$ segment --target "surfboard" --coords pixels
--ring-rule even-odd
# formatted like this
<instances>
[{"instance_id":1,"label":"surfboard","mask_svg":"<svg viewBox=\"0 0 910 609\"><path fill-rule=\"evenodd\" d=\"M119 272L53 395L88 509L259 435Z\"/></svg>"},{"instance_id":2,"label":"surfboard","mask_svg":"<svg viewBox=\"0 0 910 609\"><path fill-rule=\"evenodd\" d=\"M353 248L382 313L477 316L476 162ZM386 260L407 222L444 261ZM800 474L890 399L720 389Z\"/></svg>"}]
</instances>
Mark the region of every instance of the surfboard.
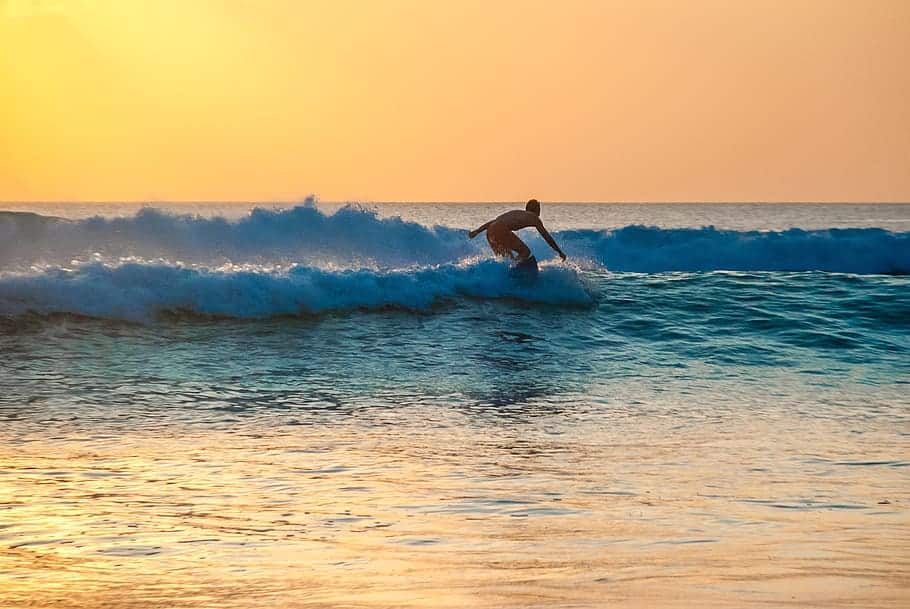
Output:
<instances>
[{"instance_id":1,"label":"surfboard","mask_svg":"<svg viewBox=\"0 0 910 609\"><path fill-rule=\"evenodd\" d=\"M512 264L510 269L511 273L516 279L525 280L530 280L536 278L538 273L538 264L535 256L532 255L520 262Z\"/></svg>"}]
</instances>

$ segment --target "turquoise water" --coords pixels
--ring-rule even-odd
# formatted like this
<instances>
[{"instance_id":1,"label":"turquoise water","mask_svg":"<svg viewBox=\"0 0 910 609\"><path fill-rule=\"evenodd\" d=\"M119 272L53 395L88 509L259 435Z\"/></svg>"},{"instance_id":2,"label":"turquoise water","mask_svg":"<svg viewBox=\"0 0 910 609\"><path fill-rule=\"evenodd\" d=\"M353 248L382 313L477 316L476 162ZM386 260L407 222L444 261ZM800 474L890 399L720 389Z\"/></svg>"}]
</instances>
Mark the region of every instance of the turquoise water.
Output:
<instances>
[{"instance_id":1,"label":"turquoise water","mask_svg":"<svg viewBox=\"0 0 910 609\"><path fill-rule=\"evenodd\" d=\"M582 280L591 300L554 304L524 299L517 295L484 299L482 291L414 310L340 311L252 320L208 319L180 311L140 324L63 316L23 315L4 322L2 393L13 402L3 410L16 416L16 428L62 420L71 426L168 424L169 419L207 421L210 409L223 410L236 420L267 415L304 421L324 416L324 409L352 413L364 408L394 408L398 403L444 402L455 408L491 410L556 408L568 402L627 408L631 399L643 408L673 408L682 419L711 417L717 409L799 410L812 417L882 417L906 424L910 355L910 294L906 278L815 273L729 273L642 275L586 271ZM710 393L711 407L681 409L676 402L682 394ZM559 270L545 266L540 281Z\"/></svg>"},{"instance_id":2,"label":"turquoise water","mask_svg":"<svg viewBox=\"0 0 910 609\"><path fill-rule=\"evenodd\" d=\"M910 259L909 206L793 206L762 219L754 206L689 206L715 226L678 222L679 208L655 207L649 224L614 223L634 212L620 206L545 206L543 218L570 259L561 265L537 236L528 240L542 264L538 279L517 278L464 233L476 223L477 208L457 206L318 209L311 204L294 209L191 215L152 210L66 220L6 213L0 223L0 432L4 451L0 479L0 586L15 603L103 604L125 584L135 589L129 606L319 605L380 606L599 606L603 602L670 606L675 593L725 606L776 603L795 597L818 607L849 598L867 606L899 606L907 597L910 531ZM49 565L66 560L66 576ZM89 581L93 596L79 596Z\"/></svg>"}]
</instances>

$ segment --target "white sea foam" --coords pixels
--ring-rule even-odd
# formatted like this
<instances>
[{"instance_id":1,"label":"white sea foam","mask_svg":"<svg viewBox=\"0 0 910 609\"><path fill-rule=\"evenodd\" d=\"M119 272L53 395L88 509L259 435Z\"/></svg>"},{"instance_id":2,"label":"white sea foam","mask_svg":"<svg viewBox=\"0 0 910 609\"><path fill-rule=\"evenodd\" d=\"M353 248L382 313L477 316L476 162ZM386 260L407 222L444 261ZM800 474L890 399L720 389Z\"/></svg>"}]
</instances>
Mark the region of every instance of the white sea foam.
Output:
<instances>
[{"instance_id":1,"label":"white sea foam","mask_svg":"<svg viewBox=\"0 0 910 609\"><path fill-rule=\"evenodd\" d=\"M515 276L508 266L497 261L485 260L469 264L436 266L416 270L382 271L367 269L332 271L296 265L286 270L240 271L208 270L175 266L132 263L114 266L95 263L72 269L48 269L39 273L9 274L0 278L0 315L68 313L97 317L144 321L166 312L246 318L323 313L327 311L364 309L371 310L391 308L410 310L425 310L437 304L463 299L508 299L562 306L585 306L592 303L592 297L575 271L569 268L543 267L533 283Z\"/></svg>"}]
</instances>

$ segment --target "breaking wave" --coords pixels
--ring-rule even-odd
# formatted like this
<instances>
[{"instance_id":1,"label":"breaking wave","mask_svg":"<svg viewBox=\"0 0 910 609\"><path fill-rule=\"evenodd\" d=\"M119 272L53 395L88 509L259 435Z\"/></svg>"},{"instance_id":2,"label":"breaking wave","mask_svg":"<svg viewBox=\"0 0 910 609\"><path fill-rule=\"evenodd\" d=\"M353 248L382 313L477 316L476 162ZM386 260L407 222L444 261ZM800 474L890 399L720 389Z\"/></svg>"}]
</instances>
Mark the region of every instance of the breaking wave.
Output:
<instances>
[{"instance_id":1,"label":"breaking wave","mask_svg":"<svg viewBox=\"0 0 910 609\"><path fill-rule=\"evenodd\" d=\"M380 218L375 211L351 205L328 215L309 202L287 210L256 209L240 220L173 214L147 208L128 218L95 218L73 221L30 214L0 212L0 271L27 271L34 265L69 265L94 261L117 264L132 260L170 265L297 264L323 268L355 268L396 269L452 264L488 253L483 238L468 240L464 230L439 226L430 227L396 218ZM585 259L616 272L641 272L734 270L739 271L821 271L866 274L910 274L910 232L893 232L876 228L768 231L719 230L712 227L671 229L635 225L617 229L560 231L554 235L572 259ZM552 258L552 252L533 230L522 233L540 259Z\"/></svg>"},{"instance_id":2,"label":"breaking wave","mask_svg":"<svg viewBox=\"0 0 910 609\"><path fill-rule=\"evenodd\" d=\"M505 299L560 306L586 306L597 300L589 286L591 272L602 280L606 271L648 273L675 271L817 271L858 274L910 275L910 232L894 232L875 228L768 231L719 230L712 227L673 229L634 225L616 229L559 231L554 235L575 265L545 262L536 281L522 281L503 263L490 259L483 238L469 240L464 230L380 217L375 211L352 205L327 215L311 201L288 210L256 209L240 220L173 214L147 208L127 218L93 218L75 221L23 213L0 212L0 316L60 313L142 321L170 312L243 318L324 313L328 311L388 309L425 310L441 303L470 299ZM543 261L554 255L537 234L527 230L522 234Z\"/></svg>"},{"instance_id":3,"label":"breaking wave","mask_svg":"<svg viewBox=\"0 0 910 609\"><path fill-rule=\"evenodd\" d=\"M418 311L461 299L510 299L532 303L562 306L588 306L594 301L576 272L569 268L543 267L534 282L521 280L506 264L486 259L472 264L439 266L415 270L381 271L366 269L332 271L302 266L279 270L211 270L161 265L132 263L115 266L89 264L72 270L55 268L32 274L9 274L0 278L0 315L69 313L92 317L144 321L169 313L236 318L260 318L324 313L329 311L398 309Z\"/></svg>"},{"instance_id":4,"label":"breaking wave","mask_svg":"<svg viewBox=\"0 0 910 609\"><path fill-rule=\"evenodd\" d=\"M398 218L380 218L375 211L351 204L331 214L324 213L310 201L303 205L285 210L254 209L248 216L233 221L223 218L169 213L146 207L132 217L114 218L96 217L75 221L29 214L0 212L0 268L41 263L68 264L73 260L101 259L111 261L127 258L206 264L280 262L324 265L398 267L452 262L477 253L476 245L466 240L463 231L442 227L430 228Z\"/></svg>"}]
</instances>

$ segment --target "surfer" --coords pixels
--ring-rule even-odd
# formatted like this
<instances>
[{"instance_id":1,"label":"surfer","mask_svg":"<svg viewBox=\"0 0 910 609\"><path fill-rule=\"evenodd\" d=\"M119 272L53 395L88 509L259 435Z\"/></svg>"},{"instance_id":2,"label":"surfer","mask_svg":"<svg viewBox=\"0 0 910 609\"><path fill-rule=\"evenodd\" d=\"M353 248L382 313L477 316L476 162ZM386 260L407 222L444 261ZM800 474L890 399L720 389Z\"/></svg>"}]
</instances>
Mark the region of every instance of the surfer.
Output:
<instances>
[{"instance_id":1,"label":"surfer","mask_svg":"<svg viewBox=\"0 0 910 609\"><path fill-rule=\"evenodd\" d=\"M472 239L485 230L488 242L492 250L496 255L510 258L520 264L531 257L530 248L513 232L528 227L535 227L550 246L565 260L566 256L548 232L540 219L540 204L536 199L532 199L527 202L525 210L514 210L507 212L471 231L468 236Z\"/></svg>"}]
</instances>

